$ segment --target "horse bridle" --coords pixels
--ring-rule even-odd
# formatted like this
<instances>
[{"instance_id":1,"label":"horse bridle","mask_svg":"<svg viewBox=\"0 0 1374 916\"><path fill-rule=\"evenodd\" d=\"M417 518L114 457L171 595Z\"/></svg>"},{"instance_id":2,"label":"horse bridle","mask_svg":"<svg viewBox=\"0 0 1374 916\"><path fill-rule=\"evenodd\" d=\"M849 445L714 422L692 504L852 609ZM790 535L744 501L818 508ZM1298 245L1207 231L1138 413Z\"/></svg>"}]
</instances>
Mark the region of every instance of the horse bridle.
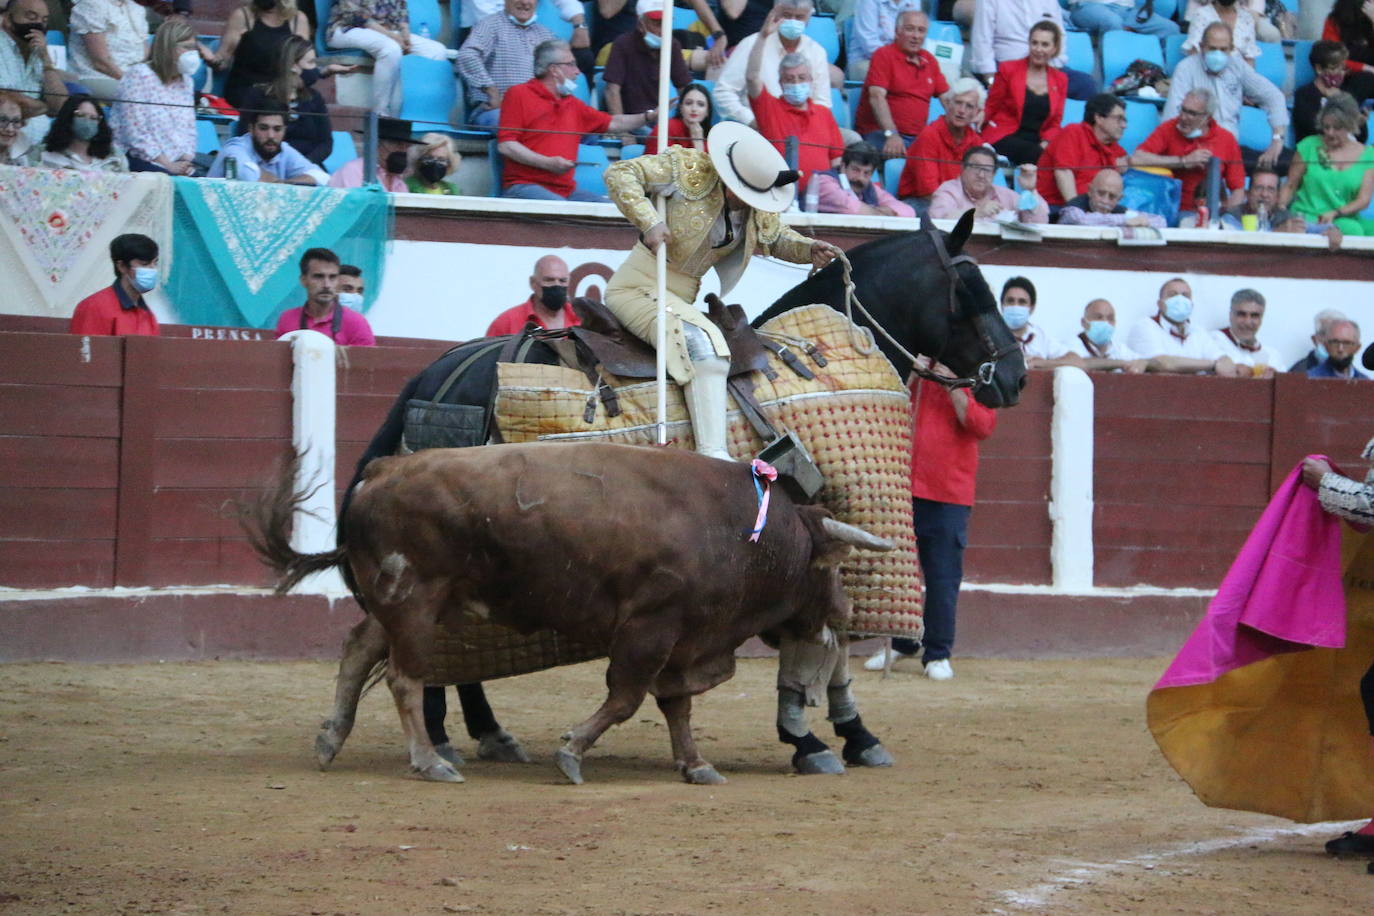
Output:
<instances>
[{"instance_id":1,"label":"horse bridle","mask_svg":"<svg viewBox=\"0 0 1374 916\"><path fill-rule=\"evenodd\" d=\"M918 360L912 359L912 372L921 378L935 382L952 390L964 388L976 389L992 384L997 363L1003 358L1019 351L1019 345L1014 343L999 348L992 337L990 312L976 312L971 316L978 336L989 358L978 366L973 376L965 377L946 376L920 366ZM963 283L957 272L957 264L966 263L976 266L978 261L972 256L964 253L951 257L939 232L931 226L927 231L941 265L947 275L949 294L949 313L955 318L961 314L956 291ZM942 351L934 357L936 362L941 362Z\"/></svg>"}]
</instances>

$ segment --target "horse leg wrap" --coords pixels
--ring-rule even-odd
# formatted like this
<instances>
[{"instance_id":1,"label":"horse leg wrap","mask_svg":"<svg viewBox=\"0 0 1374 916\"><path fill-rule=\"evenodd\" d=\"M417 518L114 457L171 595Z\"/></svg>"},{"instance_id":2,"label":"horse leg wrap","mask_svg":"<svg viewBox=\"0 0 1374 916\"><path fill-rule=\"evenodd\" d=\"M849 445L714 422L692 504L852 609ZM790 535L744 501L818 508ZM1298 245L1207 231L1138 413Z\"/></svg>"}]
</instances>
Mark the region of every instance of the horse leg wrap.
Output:
<instances>
[{"instance_id":1,"label":"horse leg wrap","mask_svg":"<svg viewBox=\"0 0 1374 916\"><path fill-rule=\"evenodd\" d=\"M852 680L839 685L831 685L827 687L828 711L827 719L834 724L839 735L839 725L858 718L859 712L850 688Z\"/></svg>"},{"instance_id":2,"label":"horse leg wrap","mask_svg":"<svg viewBox=\"0 0 1374 916\"><path fill-rule=\"evenodd\" d=\"M851 765L877 767L893 765L894 760L881 743L879 739L866 729L860 716L856 714L853 718L833 725L836 735L845 739L842 755L844 762Z\"/></svg>"},{"instance_id":3,"label":"horse leg wrap","mask_svg":"<svg viewBox=\"0 0 1374 916\"><path fill-rule=\"evenodd\" d=\"M795 749L792 759L793 768L803 774L836 774L844 772L843 765L830 749L810 731L805 720L803 692L780 687L779 692L777 728L780 742L792 745Z\"/></svg>"}]
</instances>

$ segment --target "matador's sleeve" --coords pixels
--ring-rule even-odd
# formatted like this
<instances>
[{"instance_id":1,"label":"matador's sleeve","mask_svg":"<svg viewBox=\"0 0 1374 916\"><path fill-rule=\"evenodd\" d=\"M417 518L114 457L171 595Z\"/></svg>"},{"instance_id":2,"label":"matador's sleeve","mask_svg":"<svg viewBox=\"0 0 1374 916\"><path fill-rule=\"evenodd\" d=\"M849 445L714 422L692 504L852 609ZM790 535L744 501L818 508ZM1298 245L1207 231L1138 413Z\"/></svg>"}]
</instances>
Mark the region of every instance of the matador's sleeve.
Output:
<instances>
[{"instance_id":1,"label":"matador's sleeve","mask_svg":"<svg viewBox=\"0 0 1374 916\"><path fill-rule=\"evenodd\" d=\"M1374 524L1374 467L1372 467L1362 483L1333 472L1323 475L1318 491L1319 502L1326 511L1352 522L1369 525ZM1366 445L1362 457L1368 460L1374 457L1374 439Z\"/></svg>"},{"instance_id":2,"label":"matador's sleeve","mask_svg":"<svg viewBox=\"0 0 1374 916\"><path fill-rule=\"evenodd\" d=\"M674 182L674 171L671 157L672 149L656 155L644 155L614 163L605 170L604 177L610 198L626 218L644 234L660 221L649 195L665 192Z\"/></svg>"},{"instance_id":3,"label":"matador's sleeve","mask_svg":"<svg viewBox=\"0 0 1374 916\"><path fill-rule=\"evenodd\" d=\"M772 256L795 263L811 263L811 247L813 240L797 232L790 227L783 224L778 214L755 210L759 253Z\"/></svg>"}]
</instances>

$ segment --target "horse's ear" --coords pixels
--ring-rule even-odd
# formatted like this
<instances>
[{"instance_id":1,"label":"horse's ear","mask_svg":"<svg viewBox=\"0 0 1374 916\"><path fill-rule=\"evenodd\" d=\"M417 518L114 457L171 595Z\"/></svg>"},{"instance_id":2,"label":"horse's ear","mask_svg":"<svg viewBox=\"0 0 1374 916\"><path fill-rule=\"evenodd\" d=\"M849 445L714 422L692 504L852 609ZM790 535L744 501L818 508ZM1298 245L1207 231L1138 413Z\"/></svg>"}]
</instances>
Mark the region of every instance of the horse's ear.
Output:
<instances>
[{"instance_id":1,"label":"horse's ear","mask_svg":"<svg viewBox=\"0 0 1374 916\"><path fill-rule=\"evenodd\" d=\"M969 208L960 218L947 240L947 250L951 257L956 255L960 252L970 236L972 231L975 211Z\"/></svg>"}]
</instances>

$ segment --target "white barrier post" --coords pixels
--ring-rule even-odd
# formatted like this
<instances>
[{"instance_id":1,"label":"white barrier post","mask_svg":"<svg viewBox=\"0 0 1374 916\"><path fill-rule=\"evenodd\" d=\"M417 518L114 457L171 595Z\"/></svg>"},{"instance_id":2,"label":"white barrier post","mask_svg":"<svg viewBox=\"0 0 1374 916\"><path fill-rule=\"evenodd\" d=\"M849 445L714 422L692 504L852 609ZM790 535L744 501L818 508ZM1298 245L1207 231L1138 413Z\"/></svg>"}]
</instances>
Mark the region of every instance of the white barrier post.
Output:
<instances>
[{"instance_id":1,"label":"white barrier post","mask_svg":"<svg viewBox=\"0 0 1374 916\"><path fill-rule=\"evenodd\" d=\"M1093 510L1094 438L1094 387L1086 372L1075 367L1062 366L1054 370L1052 426L1052 472L1049 509L1053 528L1051 557L1054 590L1078 592L1092 590L1094 575Z\"/></svg>"},{"instance_id":2,"label":"white barrier post","mask_svg":"<svg viewBox=\"0 0 1374 916\"><path fill-rule=\"evenodd\" d=\"M291 342L293 359L292 398L293 447L300 460L295 483L298 492L310 492L309 498L298 507L293 518L291 546L300 553L318 553L334 550L336 534L335 479L336 393L336 346L330 338L315 331L298 329L281 338ZM344 588L336 570L304 581L295 592L337 591Z\"/></svg>"}]
</instances>

